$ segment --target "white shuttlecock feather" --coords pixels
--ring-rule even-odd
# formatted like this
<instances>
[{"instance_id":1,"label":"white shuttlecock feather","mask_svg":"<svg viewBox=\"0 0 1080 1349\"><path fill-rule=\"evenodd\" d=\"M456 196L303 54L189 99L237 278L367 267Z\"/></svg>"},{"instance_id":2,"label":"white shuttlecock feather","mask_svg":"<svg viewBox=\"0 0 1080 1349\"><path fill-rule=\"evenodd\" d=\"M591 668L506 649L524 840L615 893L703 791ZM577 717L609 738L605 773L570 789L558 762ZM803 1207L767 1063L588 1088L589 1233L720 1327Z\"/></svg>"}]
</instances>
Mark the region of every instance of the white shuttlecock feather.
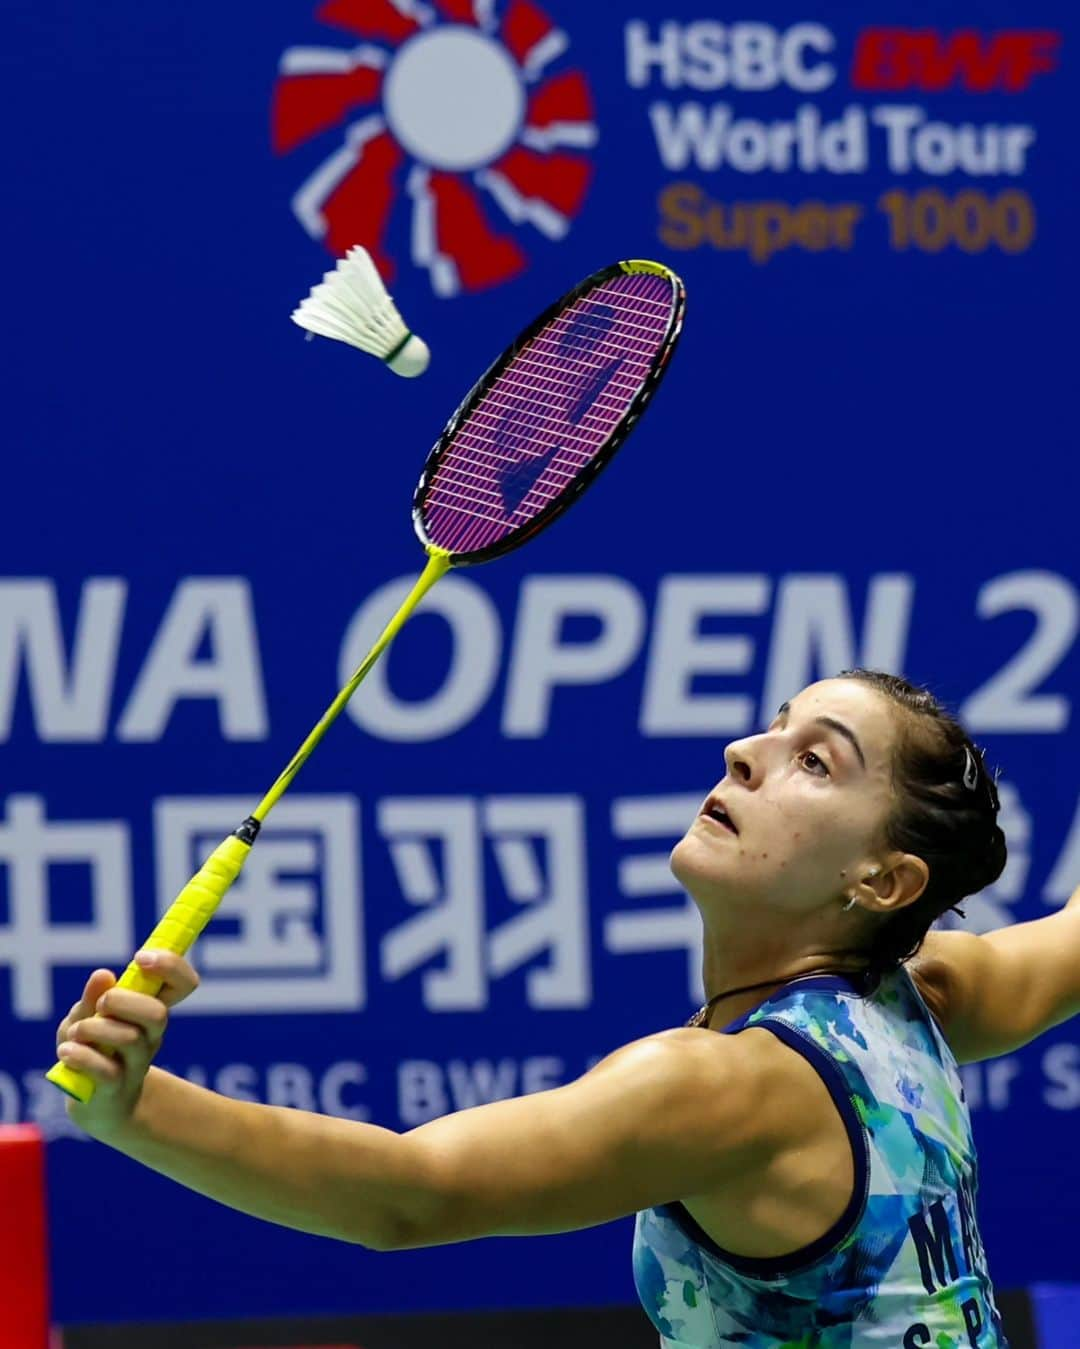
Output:
<instances>
[{"instance_id":1,"label":"white shuttlecock feather","mask_svg":"<svg viewBox=\"0 0 1080 1349\"><path fill-rule=\"evenodd\" d=\"M426 370L430 361L430 351L426 343L408 329L388 292L367 250L356 244L339 260L334 271L325 274L323 282L315 286L292 314L291 319L309 332L345 342L382 360L394 373L406 377L416 377Z\"/></svg>"}]
</instances>

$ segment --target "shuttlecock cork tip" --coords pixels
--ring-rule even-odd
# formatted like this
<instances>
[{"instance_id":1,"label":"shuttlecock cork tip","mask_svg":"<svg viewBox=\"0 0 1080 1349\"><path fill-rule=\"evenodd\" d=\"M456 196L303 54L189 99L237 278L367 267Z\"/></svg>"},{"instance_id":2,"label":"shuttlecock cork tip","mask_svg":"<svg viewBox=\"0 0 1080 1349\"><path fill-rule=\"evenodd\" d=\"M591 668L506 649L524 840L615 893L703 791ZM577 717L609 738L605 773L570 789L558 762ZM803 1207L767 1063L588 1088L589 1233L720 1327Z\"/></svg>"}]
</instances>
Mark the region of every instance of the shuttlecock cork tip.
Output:
<instances>
[{"instance_id":1,"label":"shuttlecock cork tip","mask_svg":"<svg viewBox=\"0 0 1080 1349\"><path fill-rule=\"evenodd\" d=\"M385 363L395 374L408 378L413 378L424 373L430 364L431 354L428 346L420 337L410 333L405 341L396 352L392 353L385 358Z\"/></svg>"}]
</instances>

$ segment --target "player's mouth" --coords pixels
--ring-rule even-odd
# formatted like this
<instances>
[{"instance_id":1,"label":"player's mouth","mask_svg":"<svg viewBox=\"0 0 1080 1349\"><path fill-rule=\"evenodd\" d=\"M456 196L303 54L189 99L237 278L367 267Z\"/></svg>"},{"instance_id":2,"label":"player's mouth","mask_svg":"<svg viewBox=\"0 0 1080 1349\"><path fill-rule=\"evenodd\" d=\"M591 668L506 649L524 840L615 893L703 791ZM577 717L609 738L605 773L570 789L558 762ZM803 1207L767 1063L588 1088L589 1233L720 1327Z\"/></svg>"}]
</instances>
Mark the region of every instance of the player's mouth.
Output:
<instances>
[{"instance_id":1,"label":"player's mouth","mask_svg":"<svg viewBox=\"0 0 1080 1349\"><path fill-rule=\"evenodd\" d=\"M702 817L711 821L733 834L738 835L739 831L734 821L724 805L718 798L710 798L701 812Z\"/></svg>"}]
</instances>

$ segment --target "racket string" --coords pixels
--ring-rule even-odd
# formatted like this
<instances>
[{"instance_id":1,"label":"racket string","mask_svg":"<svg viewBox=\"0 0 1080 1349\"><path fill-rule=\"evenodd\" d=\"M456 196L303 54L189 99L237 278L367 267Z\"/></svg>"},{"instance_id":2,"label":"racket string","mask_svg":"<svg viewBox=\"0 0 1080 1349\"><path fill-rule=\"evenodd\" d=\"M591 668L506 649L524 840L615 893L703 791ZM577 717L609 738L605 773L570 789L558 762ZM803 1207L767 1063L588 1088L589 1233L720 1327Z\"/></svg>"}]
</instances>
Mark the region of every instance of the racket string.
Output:
<instances>
[{"instance_id":1,"label":"racket string","mask_svg":"<svg viewBox=\"0 0 1080 1349\"><path fill-rule=\"evenodd\" d=\"M443 475L432 487L432 496L447 490L460 489L460 493L473 493L482 492L492 497L500 509L506 509L505 499L502 492L488 485L481 485L481 480L459 468L452 474ZM509 517L520 513L528 500L533 499L544 505L559 498L567 486L579 476L575 473L567 475L568 481L550 493L539 490L550 464L540 476L514 509L506 512ZM474 478L474 482L462 482L457 479L463 474ZM485 505L485 501L479 501L478 505Z\"/></svg>"},{"instance_id":2,"label":"racket string","mask_svg":"<svg viewBox=\"0 0 1080 1349\"><path fill-rule=\"evenodd\" d=\"M522 356L528 359L536 359L559 369L557 361L546 353L535 354L532 349L527 347L522 351ZM606 361L588 361L578 354L575 364L583 369L600 370L604 369L610 363Z\"/></svg>"},{"instance_id":3,"label":"racket string","mask_svg":"<svg viewBox=\"0 0 1080 1349\"><path fill-rule=\"evenodd\" d=\"M575 316L579 316L601 304L606 309L630 316L626 322L642 318L642 306L655 307L658 318L662 318L665 324L671 311L670 291L665 282L661 282L666 292L666 298L659 300L652 300L645 296L638 298L633 305L620 304L614 295L600 290L581 298L552 321L551 328Z\"/></svg>"},{"instance_id":4,"label":"racket string","mask_svg":"<svg viewBox=\"0 0 1080 1349\"><path fill-rule=\"evenodd\" d=\"M442 509L455 511L486 522L505 526L507 522L505 517L493 517L475 509L477 503L473 497L462 497L443 487L439 491L457 500L466 501L470 504L468 508L447 502L441 502L435 503Z\"/></svg>"},{"instance_id":5,"label":"racket string","mask_svg":"<svg viewBox=\"0 0 1080 1349\"><path fill-rule=\"evenodd\" d=\"M474 463L474 454L482 454L497 462L516 467L523 463L521 459L499 454L484 441L477 439L467 446L469 454L448 455L435 479L437 483L445 473L461 471L459 461L464 458ZM580 471L581 464L570 470L558 470L570 480ZM462 447L466 448L464 441ZM565 447L573 452L570 447Z\"/></svg>"},{"instance_id":6,"label":"racket string","mask_svg":"<svg viewBox=\"0 0 1080 1349\"><path fill-rule=\"evenodd\" d=\"M553 444L559 443L570 452L583 457L574 470L575 475L596 453L597 430L606 436L608 424L617 424L625 410L626 398L615 400L620 390L608 386L578 424L587 430L586 423L593 419L598 423L592 434L579 434L569 430L564 415L530 410L535 430L530 447L531 457L538 457ZM519 464L522 459L498 454L485 440L484 432L491 441L500 430L505 434L505 420L510 415L520 416L526 411L519 400L508 402L498 397L494 388L483 408L477 410L469 425L459 438L458 447L469 455L482 452L502 463ZM509 388L527 390L530 386L508 381ZM446 469L453 466L455 456L452 449L446 460ZM483 419L499 413L493 426ZM633 388L640 387L640 380Z\"/></svg>"},{"instance_id":7,"label":"racket string","mask_svg":"<svg viewBox=\"0 0 1080 1349\"><path fill-rule=\"evenodd\" d=\"M566 441L568 449L579 443L583 448L573 451L584 456L582 465L594 456L595 450L595 437L577 434L568 430L566 421L537 415L537 422L552 421L552 440ZM489 428L487 424L474 419L478 425L476 430L471 426L462 438L463 445L466 436L471 436L475 448L481 448L485 442L481 432L491 431L490 441L494 441L496 435L503 427L506 414L512 412L521 413L520 404L493 401L494 407L503 413L495 427ZM518 463L520 458L501 455L492 449L488 452L502 463ZM534 439L530 448L534 454L540 454L539 435ZM619 409L604 408L604 412L607 417ZM581 421L594 414L596 404Z\"/></svg>"},{"instance_id":8,"label":"racket string","mask_svg":"<svg viewBox=\"0 0 1080 1349\"><path fill-rule=\"evenodd\" d=\"M519 349L461 421L426 485L421 512L429 538L458 555L483 550L524 528L529 521L565 498L626 417L653 370L659 353L668 342L676 295L669 279L652 275L626 274L608 279L576 299ZM585 410L571 421L574 409L584 402ZM530 481L530 462L537 466L536 480ZM610 377L596 390L606 370Z\"/></svg>"},{"instance_id":9,"label":"racket string","mask_svg":"<svg viewBox=\"0 0 1080 1349\"><path fill-rule=\"evenodd\" d=\"M573 481L592 458L591 454L561 442L558 436L553 436L547 443L535 442L527 456L514 458L497 454L487 442L470 437L463 440L460 451L453 460L448 460L440 473L436 475L433 487L446 478L463 472L462 461L466 460L478 470L489 469L487 482L501 484L513 470L523 471L531 461L542 460L549 456L538 477L537 482L544 478L563 479L561 483L554 481L548 483L561 491ZM508 466L502 473L490 463L478 462L480 456ZM571 456L569 464L558 462L562 455ZM480 473L471 473L476 482L484 481Z\"/></svg>"},{"instance_id":10,"label":"racket string","mask_svg":"<svg viewBox=\"0 0 1080 1349\"><path fill-rule=\"evenodd\" d=\"M493 502L482 501L476 502L474 496L453 491L452 487L441 484L437 489L433 489L433 499L436 491L440 494L435 504L447 504L442 501L444 493L458 500L473 501L480 506L490 505L505 512L504 516L499 519L497 523L505 523L523 512L527 515L557 499L562 495L562 489L550 495L536 492L535 486L529 490L518 505L511 510L507 510L505 503L501 497ZM468 485L464 485L461 491L471 493L475 490ZM535 504L530 509L526 509L526 503L531 501Z\"/></svg>"},{"instance_id":11,"label":"racket string","mask_svg":"<svg viewBox=\"0 0 1080 1349\"><path fill-rule=\"evenodd\" d=\"M473 413L472 421L492 404L500 406L499 399L507 388L520 391L536 402L542 401L546 395L536 387L540 382L564 389L568 382L565 371L566 359L559 360L554 353L539 353L526 349L522 356L500 375L487 396ZM635 395L650 365L653 352L647 358L633 351L610 344L612 351L608 360L597 365L589 364L590 369L602 370L611 366L613 357L617 357L626 363L625 379L614 374L597 397L596 403L622 395L622 404ZM569 402L571 406L578 390L572 390ZM617 411L620 416L624 408L621 404Z\"/></svg>"},{"instance_id":12,"label":"racket string","mask_svg":"<svg viewBox=\"0 0 1080 1349\"><path fill-rule=\"evenodd\" d=\"M549 373L535 361L527 361L522 364L521 371L533 377L528 384L516 378L509 378L498 383L516 389L529 390L535 400L538 396L535 384L541 380L545 383L565 387L565 377L560 378L557 374ZM640 379L624 385L613 376L604 389L604 393L611 391L632 395L640 385ZM493 398L498 396L499 389L498 385L491 390ZM648 364L641 361L642 366Z\"/></svg>"},{"instance_id":13,"label":"racket string","mask_svg":"<svg viewBox=\"0 0 1080 1349\"><path fill-rule=\"evenodd\" d=\"M579 321L573 324L567 324L563 330L554 327L550 333L546 333L534 341L538 346L541 341L546 345L553 339L562 348L562 354L575 342L584 352L586 340L591 344L602 344L606 341L619 341L625 346L637 346L643 355L650 356L655 349L646 336L638 337L626 331L620 322L617 334L613 333L611 324L590 325ZM642 333L648 333L648 328L642 328ZM522 350L529 352L531 344Z\"/></svg>"},{"instance_id":14,"label":"racket string","mask_svg":"<svg viewBox=\"0 0 1080 1349\"><path fill-rule=\"evenodd\" d=\"M550 329L539 335L534 341L548 340L553 338L557 341L565 340L570 330L583 335L594 334L601 335L613 332L613 324L608 314L601 315L583 311L576 314L570 311L553 322ZM628 340L648 343L648 337L635 337L633 333L651 334L654 330L654 325L634 322L618 319L618 330Z\"/></svg>"},{"instance_id":15,"label":"racket string","mask_svg":"<svg viewBox=\"0 0 1080 1349\"><path fill-rule=\"evenodd\" d=\"M504 414L496 419L496 427L505 431L504 424L509 413L520 415L527 410L522 405L522 394L532 403L548 404L545 395L536 389L536 380L528 382L513 378L499 378L482 405L475 410L461 435L468 434L475 426L486 430L487 423L483 420L496 412ZM624 413L627 396L637 392L641 382L639 378L626 385L614 378L606 385L582 419L582 424L590 417L603 413L609 418L619 418ZM587 445L586 456L591 458L596 450L596 435L576 435L568 430L563 413L529 410L537 423L551 422L561 438ZM561 380L541 376L547 382L565 384L565 377ZM508 391L512 391L509 402L506 397Z\"/></svg>"},{"instance_id":16,"label":"racket string","mask_svg":"<svg viewBox=\"0 0 1080 1349\"><path fill-rule=\"evenodd\" d=\"M432 492L440 490L446 486L459 487L463 490L483 492L501 500L501 494L486 480L459 466L455 466L452 470L441 476L437 482L433 484ZM563 483L547 500L555 499L567 484ZM568 482L573 480L577 475L573 473L563 474L560 470L560 476L565 476ZM472 482L460 482L459 478L469 478ZM544 473L536 480L538 484L547 471L546 467Z\"/></svg>"},{"instance_id":17,"label":"racket string","mask_svg":"<svg viewBox=\"0 0 1080 1349\"><path fill-rule=\"evenodd\" d=\"M618 344L619 355L629 352L640 356L647 364L655 353L655 347L643 338L636 338L620 331L617 335L612 333L610 326L584 328L580 324L575 327L572 340L568 330L560 336L557 330L542 335L524 348L512 365L516 365L548 347L554 342L557 349L550 355L564 358L568 355L575 357L575 366L589 368L590 364L583 359L586 350L593 351L602 356L604 348Z\"/></svg>"}]
</instances>

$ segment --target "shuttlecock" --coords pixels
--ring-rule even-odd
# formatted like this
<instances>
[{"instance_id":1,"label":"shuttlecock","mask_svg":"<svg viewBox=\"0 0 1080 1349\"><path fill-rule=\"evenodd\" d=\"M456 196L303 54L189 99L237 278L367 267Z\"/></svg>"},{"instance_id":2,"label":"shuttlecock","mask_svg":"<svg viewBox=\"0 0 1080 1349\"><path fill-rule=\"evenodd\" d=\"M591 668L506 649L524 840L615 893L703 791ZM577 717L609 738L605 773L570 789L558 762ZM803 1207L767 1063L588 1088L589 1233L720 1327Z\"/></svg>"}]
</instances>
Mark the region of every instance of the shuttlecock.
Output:
<instances>
[{"instance_id":1,"label":"shuttlecock","mask_svg":"<svg viewBox=\"0 0 1080 1349\"><path fill-rule=\"evenodd\" d=\"M345 342L382 360L394 373L406 377L416 377L426 370L430 361L430 351L426 343L407 328L366 249L356 244L339 260L334 271L325 274L323 282L315 286L291 316L293 321L310 332Z\"/></svg>"}]
</instances>

